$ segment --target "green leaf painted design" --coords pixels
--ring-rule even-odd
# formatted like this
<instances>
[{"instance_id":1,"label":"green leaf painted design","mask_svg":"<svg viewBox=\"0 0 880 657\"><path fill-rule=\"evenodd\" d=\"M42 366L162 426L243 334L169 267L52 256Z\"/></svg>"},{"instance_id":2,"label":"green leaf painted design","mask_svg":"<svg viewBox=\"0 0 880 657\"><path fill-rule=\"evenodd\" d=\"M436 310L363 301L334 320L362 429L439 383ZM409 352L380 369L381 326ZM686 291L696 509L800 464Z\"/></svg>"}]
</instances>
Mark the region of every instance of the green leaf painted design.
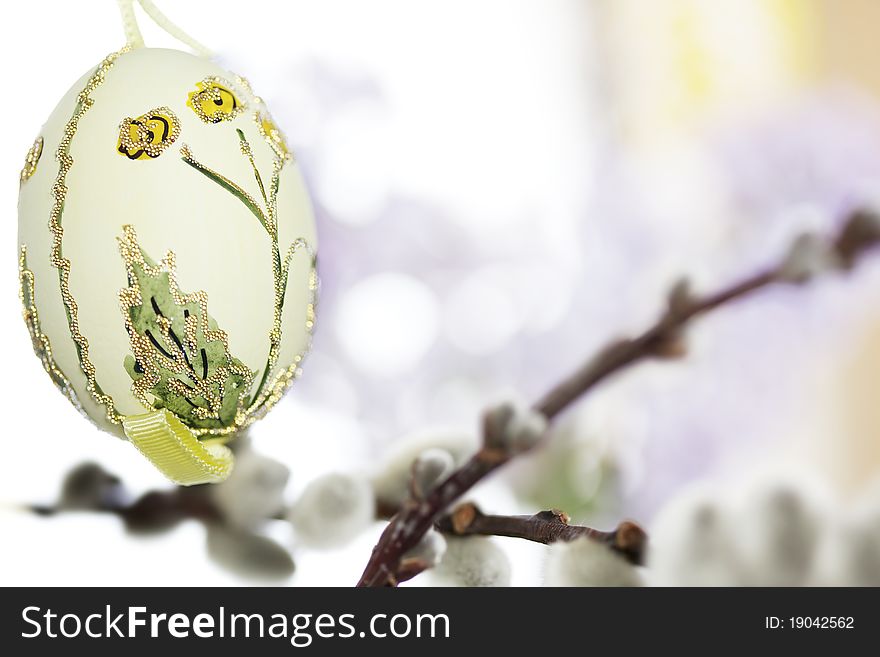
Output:
<instances>
[{"instance_id":1,"label":"green leaf painted design","mask_svg":"<svg viewBox=\"0 0 880 657\"><path fill-rule=\"evenodd\" d=\"M133 354L125 358L124 367L133 380L132 389L136 397L148 407L168 410L193 429L220 429L234 424L237 416L247 404L246 394L254 374L229 352L227 335L207 313L207 294L202 291L188 294L181 291L176 282L174 255L170 251L158 265L140 248L134 228L125 225L123 237L119 238L120 251L125 262L129 285L119 293Z\"/></svg>"},{"instance_id":2,"label":"green leaf painted design","mask_svg":"<svg viewBox=\"0 0 880 657\"><path fill-rule=\"evenodd\" d=\"M269 219L264 213L255 199L239 185L224 176L195 160L191 152L185 144L181 149L181 159L187 164L199 172L231 193L242 202L259 221L267 232L271 235L273 234L273 229L269 222Z\"/></svg>"}]
</instances>

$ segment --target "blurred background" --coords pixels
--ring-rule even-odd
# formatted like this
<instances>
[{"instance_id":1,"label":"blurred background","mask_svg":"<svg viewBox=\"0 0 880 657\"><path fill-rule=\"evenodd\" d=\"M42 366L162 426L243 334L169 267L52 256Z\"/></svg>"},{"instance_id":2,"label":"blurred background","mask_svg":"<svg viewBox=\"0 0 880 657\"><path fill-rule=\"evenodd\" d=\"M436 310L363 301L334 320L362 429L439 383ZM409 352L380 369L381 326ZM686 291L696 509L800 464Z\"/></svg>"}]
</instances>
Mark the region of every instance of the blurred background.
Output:
<instances>
[{"instance_id":1,"label":"blurred background","mask_svg":"<svg viewBox=\"0 0 880 657\"><path fill-rule=\"evenodd\" d=\"M332 472L368 481L375 495L423 447L437 445L462 453L475 443L479 411L500 398L534 399L611 338L637 330L657 316L669 287L684 274L707 291L777 260L798 232L834 230L849 209L880 199L880 4L869 0L552 0L493 0L224 2L157 3L174 21L217 52L222 64L247 77L268 104L294 150L312 192L319 228L321 293L314 347L301 378L280 405L249 432L255 475L228 486L262 486L269 501L252 513L283 516L315 479ZM658 537L657 582L687 584L677 560L708 559L704 583L751 583L723 564L746 561L747 545L733 558L713 543L696 557L681 556L720 525L762 521L785 555L786 536L850 546L829 552L829 575L801 574L806 582L866 583L880 571L880 403L880 257L849 275L830 275L805 288L778 288L713 314L692 331L687 359L642 366L615 379L562 419L549 446L501 473L473 494L487 513L530 513L549 507L564 509L578 522L611 528L622 517L635 518ZM2 158L5 262L2 286L6 419L0 468L0 583L92 585L282 583L294 585L350 585L356 580L383 525L374 521L330 549L309 547L308 532L280 519L242 525L292 552L296 567L251 576L233 564L244 553L192 519L146 537L132 534L116 517L82 511L42 517L21 510L21 504L54 504L67 471L87 459L120 477L130 498L170 487L134 449L90 426L55 390L32 353L17 298L15 202L22 159L51 109L73 81L124 41L115 2L19 2L0 28L7 69ZM508 539L494 542L509 560L513 585L541 584L545 548ZM147 46L173 46L168 37L141 19ZM235 490L215 496L221 506L246 497Z\"/></svg>"}]
</instances>

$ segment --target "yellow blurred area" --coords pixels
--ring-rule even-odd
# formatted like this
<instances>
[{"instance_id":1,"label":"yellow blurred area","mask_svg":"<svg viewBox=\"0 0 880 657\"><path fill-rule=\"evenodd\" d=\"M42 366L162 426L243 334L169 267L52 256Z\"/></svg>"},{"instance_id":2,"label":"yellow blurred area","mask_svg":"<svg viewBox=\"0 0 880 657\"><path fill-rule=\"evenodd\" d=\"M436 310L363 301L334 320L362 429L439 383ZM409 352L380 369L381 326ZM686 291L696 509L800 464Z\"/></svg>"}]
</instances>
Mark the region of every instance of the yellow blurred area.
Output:
<instances>
[{"instance_id":1,"label":"yellow blurred area","mask_svg":"<svg viewBox=\"0 0 880 657\"><path fill-rule=\"evenodd\" d=\"M602 0L595 5L597 13L596 34L611 96L615 101L622 137L638 142L648 142L718 114L748 111L779 100L810 81L818 74L818 44L822 37L817 29L821 3L792 0L667 0L663 2L642 2L638 0Z\"/></svg>"},{"instance_id":2,"label":"yellow blurred area","mask_svg":"<svg viewBox=\"0 0 880 657\"><path fill-rule=\"evenodd\" d=\"M599 0L595 5L595 29L607 95L614 103L620 135L629 141L646 144L692 129L694 125L726 115L756 112L783 101L811 86L837 81L852 83L880 96L880 46L875 31L880 22L880 3L873 0L665 0L659 3L636 0Z\"/></svg>"}]
</instances>

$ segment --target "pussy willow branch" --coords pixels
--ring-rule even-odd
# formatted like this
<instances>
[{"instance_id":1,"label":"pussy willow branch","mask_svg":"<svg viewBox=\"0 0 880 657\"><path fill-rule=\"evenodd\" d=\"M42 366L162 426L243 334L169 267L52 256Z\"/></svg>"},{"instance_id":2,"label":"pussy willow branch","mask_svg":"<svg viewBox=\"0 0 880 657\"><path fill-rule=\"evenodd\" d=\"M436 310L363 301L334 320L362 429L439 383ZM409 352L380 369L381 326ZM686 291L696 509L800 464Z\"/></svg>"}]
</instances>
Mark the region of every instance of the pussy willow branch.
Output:
<instances>
[{"instance_id":1,"label":"pussy willow branch","mask_svg":"<svg viewBox=\"0 0 880 657\"><path fill-rule=\"evenodd\" d=\"M216 505L206 486L179 487L166 491L150 491L135 499L131 499L118 477L94 463L87 462L73 468L65 478L61 499L54 505L27 505L27 509L38 515L51 516L69 511L88 511L110 514L120 518L128 530L137 533L151 533L169 529L183 520L192 519L208 523L223 523L224 519L222 510Z\"/></svg>"},{"instance_id":2,"label":"pussy willow branch","mask_svg":"<svg viewBox=\"0 0 880 657\"><path fill-rule=\"evenodd\" d=\"M438 530L449 535L460 536L477 535L515 537L545 544L561 541L571 541L586 536L604 544L634 565L643 565L648 535L637 525L630 521L622 521L614 531L603 531L583 526L570 525L568 516L559 510L545 510L531 516L505 516L484 514L475 504L468 502L456 507L451 513L440 518L435 525Z\"/></svg>"},{"instance_id":3,"label":"pussy willow branch","mask_svg":"<svg viewBox=\"0 0 880 657\"><path fill-rule=\"evenodd\" d=\"M806 267L804 272L792 272L804 267L795 261L794 247L779 264L715 293L700 297L692 295L685 285L678 285L671 293L665 310L655 324L636 337L613 342L534 403L532 409L551 422L573 403L610 376L641 361L676 357L684 354L684 330L694 319L774 284L803 283L818 272ZM449 506L492 472L513 458L529 451L531 447L515 447L513 442L498 435L500 424L492 419L498 415L491 408L483 418L483 445L480 450L421 499L409 498L391 519L376 545L358 583L360 587L394 586L402 580L401 564L405 555L416 546ZM838 235L822 244L828 269L851 269L865 252L880 242L880 223L874 214L858 211L851 215Z\"/></svg>"}]
</instances>

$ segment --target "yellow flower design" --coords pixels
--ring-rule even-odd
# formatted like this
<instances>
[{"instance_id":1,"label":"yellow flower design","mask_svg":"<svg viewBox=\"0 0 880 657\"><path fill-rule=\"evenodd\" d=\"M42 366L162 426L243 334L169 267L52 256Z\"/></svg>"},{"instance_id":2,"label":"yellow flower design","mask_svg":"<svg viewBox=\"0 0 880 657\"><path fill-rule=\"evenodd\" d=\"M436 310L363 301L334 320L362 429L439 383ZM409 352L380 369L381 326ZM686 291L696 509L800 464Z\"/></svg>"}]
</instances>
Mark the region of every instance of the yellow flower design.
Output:
<instances>
[{"instance_id":1,"label":"yellow flower design","mask_svg":"<svg viewBox=\"0 0 880 657\"><path fill-rule=\"evenodd\" d=\"M20 183L23 183L27 180L34 174L43 149L43 137L38 137L29 150L26 156L25 163L20 175Z\"/></svg>"},{"instance_id":2,"label":"yellow flower design","mask_svg":"<svg viewBox=\"0 0 880 657\"><path fill-rule=\"evenodd\" d=\"M293 157L287 145L283 135L274 122L269 114L265 113L256 113L255 120L259 128L260 133L275 152L278 157L287 160Z\"/></svg>"},{"instance_id":3,"label":"yellow flower design","mask_svg":"<svg viewBox=\"0 0 880 657\"><path fill-rule=\"evenodd\" d=\"M231 85L223 79L215 77L209 77L197 83L197 89L188 94L187 104L197 115L201 120L207 123L217 123L234 119L246 108L231 89Z\"/></svg>"},{"instance_id":4,"label":"yellow flower design","mask_svg":"<svg viewBox=\"0 0 880 657\"><path fill-rule=\"evenodd\" d=\"M134 119L127 117L121 122L117 148L119 153L133 160L153 159L159 156L177 139L180 133L180 126L177 116L167 107L158 107Z\"/></svg>"}]
</instances>

